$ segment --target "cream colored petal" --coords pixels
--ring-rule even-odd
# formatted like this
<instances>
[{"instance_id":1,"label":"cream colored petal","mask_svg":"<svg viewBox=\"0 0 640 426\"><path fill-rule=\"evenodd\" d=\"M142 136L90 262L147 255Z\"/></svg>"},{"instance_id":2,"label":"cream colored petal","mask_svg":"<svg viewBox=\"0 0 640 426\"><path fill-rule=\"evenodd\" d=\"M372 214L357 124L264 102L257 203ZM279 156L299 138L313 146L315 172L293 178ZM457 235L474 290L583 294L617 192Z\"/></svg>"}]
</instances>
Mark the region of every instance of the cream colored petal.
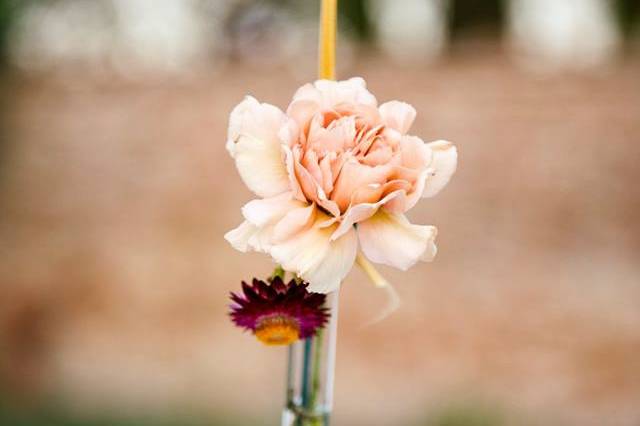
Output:
<instances>
[{"instance_id":1,"label":"cream colored petal","mask_svg":"<svg viewBox=\"0 0 640 426\"><path fill-rule=\"evenodd\" d=\"M307 204L294 200L291 192L285 192L285 193L272 197L261 199L255 199L246 204L242 208L242 213L246 220L256 226L261 227L279 220L290 211L296 208L305 207Z\"/></svg>"},{"instance_id":2,"label":"cream colored petal","mask_svg":"<svg viewBox=\"0 0 640 426\"><path fill-rule=\"evenodd\" d=\"M314 204L307 205L309 206L296 208L288 212L276 225L273 232L273 239L274 243L282 242L292 237L296 234L303 231L313 224L317 208Z\"/></svg>"},{"instance_id":3,"label":"cream colored petal","mask_svg":"<svg viewBox=\"0 0 640 426\"><path fill-rule=\"evenodd\" d=\"M227 149L235 160L237 168L241 177L249 189L259 196L268 197L279 194L289 189L289 183L279 134L289 119L276 107L266 104L261 104L252 97L248 97L231 112L228 133Z\"/></svg>"},{"instance_id":4,"label":"cream colored petal","mask_svg":"<svg viewBox=\"0 0 640 426\"><path fill-rule=\"evenodd\" d=\"M342 103L351 103L372 106L377 106L377 101L373 94L370 93L367 89L365 80L360 77L354 77L347 80L335 82L336 89L335 90L337 99L333 99L335 105ZM317 88L321 84L320 82L327 80L319 80L316 85Z\"/></svg>"},{"instance_id":5,"label":"cream colored petal","mask_svg":"<svg viewBox=\"0 0 640 426\"><path fill-rule=\"evenodd\" d=\"M377 106L377 101L373 95L367 90L365 80L359 77L355 77L350 79L342 81L318 80L312 85L305 85L300 88L294 96L293 101L306 100L318 102L321 109L329 109L337 105L344 104L361 104L371 106Z\"/></svg>"},{"instance_id":6,"label":"cream colored petal","mask_svg":"<svg viewBox=\"0 0 640 426\"><path fill-rule=\"evenodd\" d=\"M227 141L227 148L232 157L235 155L233 147L236 141L239 137L243 128L245 127L245 123L247 120L247 116L251 115L253 110L259 108L259 102L254 98L250 96L246 96L232 111L230 115L228 128Z\"/></svg>"},{"instance_id":7,"label":"cream colored petal","mask_svg":"<svg viewBox=\"0 0 640 426\"><path fill-rule=\"evenodd\" d=\"M380 105L379 110L383 123L402 134L406 134L416 118L416 111L414 107L406 103L398 101L391 101Z\"/></svg>"},{"instance_id":8,"label":"cream colored petal","mask_svg":"<svg viewBox=\"0 0 640 426\"><path fill-rule=\"evenodd\" d=\"M312 226L285 241L272 246L270 252L275 261L281 265L286 270L297 274L310 283L310 291L328 292L336 289L353 265L357 249L357 239L353 230L336 241L331 241L330 237L338 224L324 227L319 226L331 219L326 214L318 212Z\"/></svg>"},{"instance_id":9,"label":"cream colored petal","mask_svg":"<svg viewBox=\"0 0 640 426\"><path fill-rule=\"evenodd\" d=\"M261 227L257 228L256 232L249 238L248 245L250 249L255 251L264 253L268 253L273 244L273 235L275 224L271 224Z\"/></svg>"},{"instance_id":10,"label":"cream colored petal","mask_svg":"<svg viewBox=\"0 0 640 426\"><path fill-rule=\"evenodd\" d=\"M319 228L314 224L311 228L282 243L276 244L271 248L270 253L276 262L280 264L286 270L300 274L309 271L315 266L319 259L323 259L329 248L329 244L330 228ZM317 214L316 222L319 217L326 216L322 214Z\"/></svg>"},{"instance_id":11,"label":"cream colored petal","mask_svg":"<svg viewBox=\"0 0 640 426\"><path fill-rule=\"evenodd\" d=\"M321 293L329 293L338 289L343 280L352 268L356 257L358 244L357 236L355 229L351 229L340 238L330 243L330 248L323 260L310 270L300 275L303 279L310 283L309 287L309 291Z\"/></svg>"},{"instance_id":12,"label":"cream colored petal","mask_svg":"<svg viewBox=\"0 0 640 426\"><path fill-rule=\"evenodd\" d=\"M306 83L298 89L293 96L292 103L299 100L309 100L311 101L320 102L321 98L320 93L314 85L310 83Z\"/></svg>"},{"instance_id":13,"label":"cream colored petal","mask_svg":"<svg viewBox=\"0 0 640 426\"><path fill-rule=\"evenodd\" d=\"M300 135L300 127L295 121L291 119L286 122L286 124L281 127L278 133L278 137L281 143L285 146L290 147L294 146L298 139Z\"/></svg>"},{"instance_id":14,"label":"cream colored petal","mask_svg":"<svg viewBox=\"0 0 640 426\"><path fill-rule=\"evenodd\" d=\"M253 200L245 205L242 209L243 214L246 220L241 226L226 234L225 237L236 249L243 251L253 250L261 252L268 252L274 241L277 224L292 211L303 209L307 207L306 203L293 199L291 191L270 198Z\"/></svg>"},{"instance_id":15,"label":"cream colored petal","mask_svg":"<svg viewBox=\"0 0 640 426\"><path fill-rule=\"evenodd\" d=\"M362 251L369 260L401 269L406 270L412 266L419 260L431 260L435 254L435 239L437 232L435 227L411 224L403 214L391 214L380 208L375 215L358 225L358 235Z\"/></svg>"},{"instance_id":16,"label":"cream colored petal","mask_svg":"<svg viewBox=\"0 0 640 426\"><path fill-rule=\"evenodd\" d=\"M247 221L245 221L236 228L226 233L224 237L235 249L240 251L245 252L249 251L249 241L255 234L259 230L256 226Z\"/></svg>"},{"instance_id":17,"label":"cream colored petal","mask_svg":"<svg viewBox=\"0 0 640 426\"><path fill-rule=\"evenodd\" d=\"M457 163L457 152L456 147L449 142L442 140L432 142L425 145L432 150L432 160L429 166L431 172L429 177L427 177L422 197L431 197L437 194L449 181L456 169Z\"/></svg>"},{"instance_id":18,"label":"cream colored petal","mask_svg":"<svg viewBox=\"0 0 640 426\"><path fill-rule=\"evenodd\" d=\"M259 227L252 224L248 221L244 221L240 226L226 233L224 237L235 249L244 252L252 251L263 252L267 252L271 245L273 229L274 225L267 225L263 227Z\"/></svg>"},{"instance_id":19,"label":"cream colored petal","mask_svg":"<svg viewBox=\"0 0 640 426\"><path fill-rule=\"evenodd\" d=\"M430 239L427 244L427 248L426 249L420 258L421 261L427 262L431 262L435 257L437 253L437 247L435 243L435 238L437 234L437 229L436 227L432 227L434 232L434 238Z\"/></svg>"},{"instance_id":20,"label":"cream colored petal","mask_svg":"<svg viewBox=\"0 0 640 426\"><path fill-rule=\"evenodd\" d=\"M295 160L293 152L288 146L283 146L283 150L285 154L285 162L289 183L289 185L293 192L294 198L300 201L306 201L306 198L299 183L295 173Z\"/></svg>"}]
</instances>

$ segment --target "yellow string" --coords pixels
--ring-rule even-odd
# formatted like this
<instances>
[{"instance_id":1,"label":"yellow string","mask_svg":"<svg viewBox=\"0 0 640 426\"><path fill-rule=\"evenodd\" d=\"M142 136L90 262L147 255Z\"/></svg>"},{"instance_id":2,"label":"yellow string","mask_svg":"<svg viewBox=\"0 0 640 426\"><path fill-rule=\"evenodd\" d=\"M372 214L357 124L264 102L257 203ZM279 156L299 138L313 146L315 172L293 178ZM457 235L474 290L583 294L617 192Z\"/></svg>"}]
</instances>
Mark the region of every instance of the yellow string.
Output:
<instances>
[{"instance_id":1,"label":"yellow string","mask_svg":"<svg viewBox=\"0 0 640 426\"><path fill-rule=\"evenodd\" d=\"M319 37L319 78L324 79L335 80L335 61L336 39L337 13L337 0L321 0L320 32Z\"/></svg>"},{"instance_id":2,"label":"yellow string","mask_svg":"<svg viewBox=\"0 0 640 426\"><path fill-rule=\"evenodd\" d=\"M377 270L373 265L362 253L357 253L356 262L374 285L387 293L387 301L386 306L379 311L377 316L367 322L364 326L369 326L381 321L398 309L400 303L400 299L394 288Z\"/></svg>"},{"instance_id":3,"label":"yellow string","mask_svg":"<svg viewBox=\"0 0 640 426\"><path fill-rule=\"evenodd\" d=\"M356 262L365 273L374 285L379 288L389 287L390 285L386 279L381 275L373 265L362 253L358 253L356 258Z\"/></svg>"}]
</instances>

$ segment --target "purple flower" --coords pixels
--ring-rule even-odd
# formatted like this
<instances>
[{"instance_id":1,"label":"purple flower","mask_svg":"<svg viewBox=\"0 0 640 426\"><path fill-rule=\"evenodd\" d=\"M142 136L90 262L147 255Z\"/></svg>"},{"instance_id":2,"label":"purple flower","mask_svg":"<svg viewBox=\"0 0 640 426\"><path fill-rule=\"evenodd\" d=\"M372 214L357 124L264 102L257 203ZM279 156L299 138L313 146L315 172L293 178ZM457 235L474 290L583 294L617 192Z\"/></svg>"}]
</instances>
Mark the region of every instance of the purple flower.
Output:
<instances>
[{"instance_id":1,"label":"purple flower","mask_svg":"<svg viewBox=\"0 0 640 426\"><path fill-rule=\"evenodd\" d=\"M259 340L268 345L284 345L315 335L317 329L322 327L327 323L329 316L328 309L323 306L326 298L324 294L307 292L308 283L297 283L294 279L285 284L280 277L275 277L269 283L254 278L251 285L242 282L242 294L231 293L232 304L230 315L233 322L238 326L254 333Z\"/></svg>"}]
</instances>

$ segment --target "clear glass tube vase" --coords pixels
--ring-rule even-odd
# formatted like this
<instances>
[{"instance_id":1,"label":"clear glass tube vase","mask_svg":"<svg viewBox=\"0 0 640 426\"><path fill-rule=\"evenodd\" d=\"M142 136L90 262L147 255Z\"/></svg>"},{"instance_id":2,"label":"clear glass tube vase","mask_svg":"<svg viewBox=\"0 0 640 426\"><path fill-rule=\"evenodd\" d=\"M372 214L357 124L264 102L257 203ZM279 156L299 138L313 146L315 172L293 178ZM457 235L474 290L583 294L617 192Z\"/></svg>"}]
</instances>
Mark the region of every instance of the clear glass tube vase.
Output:
<instances>
[{"instance_id":1,"label":"clear glass tube vase","mask_svg":"<svg viewBox=\"0 0 640 426\"><path fill-rule=\"evenodd\" d=\"M330 311L330 319L325 328L319 330L315 336L297 342L289 346L288 351L287 386L286 403L282 418L281 426L328 426L332 409L337 326L338 314L338 291L327 295L326 304Z\"/></svg>"}]
</instances>

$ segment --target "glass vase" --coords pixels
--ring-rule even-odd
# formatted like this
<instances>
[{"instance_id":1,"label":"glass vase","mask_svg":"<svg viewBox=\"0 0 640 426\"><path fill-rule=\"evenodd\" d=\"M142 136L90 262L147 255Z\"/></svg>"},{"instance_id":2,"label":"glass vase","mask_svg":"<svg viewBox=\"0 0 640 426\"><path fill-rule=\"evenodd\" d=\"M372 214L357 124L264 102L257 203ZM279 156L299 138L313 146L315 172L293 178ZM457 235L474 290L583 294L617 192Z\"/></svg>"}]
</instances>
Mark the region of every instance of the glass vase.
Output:
<instances>
[{"instance_id":1,"label":"glass vase","mask_svg":"<svg viewBox=\"0 0 640 426\"><path fill-rule=\"evenodd\" d=\"M281 426L328 426L332 409L338 309L338 292L336 291L327 295L326 304L331 316L326 326L318 330L315 336L297 342L289 346L288 351L287 386L286 403L282 418Z\"/></svg>"}]
</instances>

